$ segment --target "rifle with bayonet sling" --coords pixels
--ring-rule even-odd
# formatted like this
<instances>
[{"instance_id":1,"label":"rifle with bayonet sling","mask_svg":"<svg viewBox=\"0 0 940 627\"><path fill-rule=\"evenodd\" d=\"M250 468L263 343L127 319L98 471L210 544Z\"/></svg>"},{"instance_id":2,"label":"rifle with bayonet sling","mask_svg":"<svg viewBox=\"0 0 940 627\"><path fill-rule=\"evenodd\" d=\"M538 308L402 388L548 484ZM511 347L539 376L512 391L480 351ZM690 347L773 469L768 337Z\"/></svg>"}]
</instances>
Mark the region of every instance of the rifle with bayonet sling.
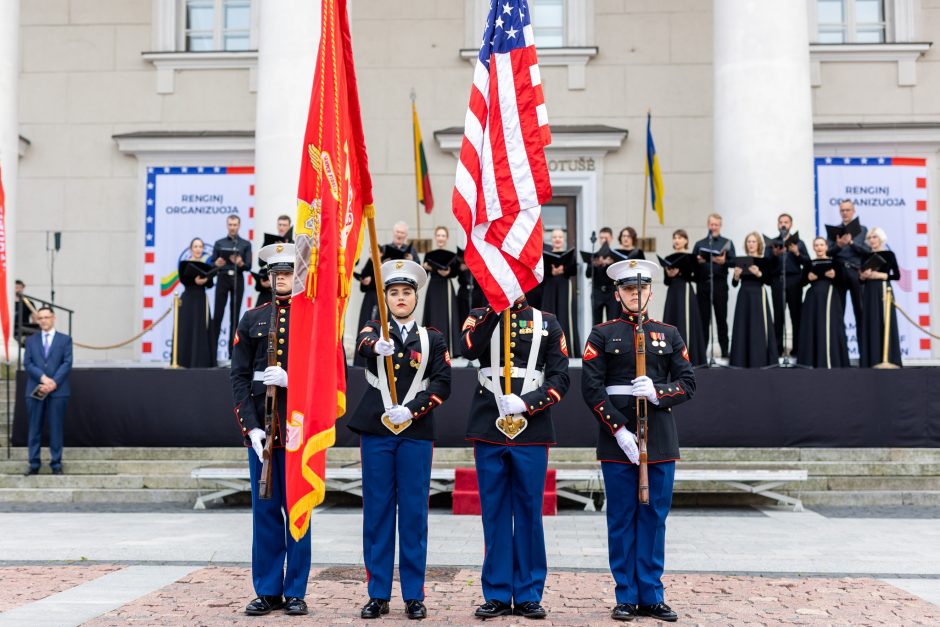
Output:
<instances>
[{"instance_id":1,"label":"rifle with bayonet sling","mask_svg":"<svg viewBox=\"0 0 940 627\"><path fill-rule=\"evenodd\" d=\"M265 434L266 438L262 458L262 466L258 494L259 498L266 500L272 498L272 461L274 446L274 442L279 430L279 421L277 409L277 385L267 385L265 396ZM277 304L276 281L272 280L273 301L271 305L271 318L269 324L267 354L267 367L277 366L277 357L276 353L277 339L276 335L277 325Z\"/></svg>"},{"instance_id":2,"label":"rifle with bayonet sling","mask_svg":"<svg viewBox=\"0 0 940 627\"><path fill-rule=\"evenodd\" d=\"M636 430L639 453L639 503L649 505L648 451L648 400L644 397L636 397L636 408L637 426ZM643 307L641 274L637 273L637 288L638 310L635 338L636 378L646 376L646 356L645 336L643 328Z\"/></svg>"}]
</instances>

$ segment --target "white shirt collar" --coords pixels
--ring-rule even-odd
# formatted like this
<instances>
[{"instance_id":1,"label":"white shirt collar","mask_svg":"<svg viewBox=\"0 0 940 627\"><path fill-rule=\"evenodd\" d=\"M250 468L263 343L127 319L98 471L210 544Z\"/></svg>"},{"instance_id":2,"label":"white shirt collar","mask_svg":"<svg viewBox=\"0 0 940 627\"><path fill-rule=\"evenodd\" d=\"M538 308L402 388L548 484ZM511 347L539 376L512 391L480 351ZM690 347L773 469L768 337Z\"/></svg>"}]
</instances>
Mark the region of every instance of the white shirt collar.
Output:
<instances>
[{"instance_id":1,"label":"white shirt collar","mask_svg":"<svg viewBox=\"0 0 940 627\"><path fill-rule=\"evenodd\" d=\"M404 324L400 324L396 322L398 325L400 333L403 335L402 330L406 331L409 336L413 330L416 322L412 320Z\"/></svg>"},{"instance_id":2,"label":"white shirt collar","mask_svg":"<svg viewBox=\"0 0 940 627\"><path fill-rule=\"evenodd\" d=\"M47 335L50 343L51 343L56 333L54 327L47 332L46 331L42 331L44 342Z\"/></svg>"}]
</instances>

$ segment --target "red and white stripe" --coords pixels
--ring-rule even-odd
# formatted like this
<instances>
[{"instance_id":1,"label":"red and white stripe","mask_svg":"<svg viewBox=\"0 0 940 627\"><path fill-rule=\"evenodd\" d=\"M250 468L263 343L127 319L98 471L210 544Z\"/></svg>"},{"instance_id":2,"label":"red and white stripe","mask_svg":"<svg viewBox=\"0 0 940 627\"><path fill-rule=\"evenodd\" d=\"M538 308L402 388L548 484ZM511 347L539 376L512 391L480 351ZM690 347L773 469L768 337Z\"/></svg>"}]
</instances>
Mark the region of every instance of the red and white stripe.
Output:
<instances>
[{"instance_id":1,"label":"red and white stripe","mask_svg":"<svg viewBox=\"0 0 940 627\"><path fill-rule=\"evenodd\" d=\"M480 60L476 65L452 200L454 213L467 235L465 260L492 307L499 312L541 282L543 277L541 205L551 198L552 192L544 149L551 142L551 138L531 25L524 28L525 46L511 52L492 54L489 71Z\"/></svg>"}]
</instances>

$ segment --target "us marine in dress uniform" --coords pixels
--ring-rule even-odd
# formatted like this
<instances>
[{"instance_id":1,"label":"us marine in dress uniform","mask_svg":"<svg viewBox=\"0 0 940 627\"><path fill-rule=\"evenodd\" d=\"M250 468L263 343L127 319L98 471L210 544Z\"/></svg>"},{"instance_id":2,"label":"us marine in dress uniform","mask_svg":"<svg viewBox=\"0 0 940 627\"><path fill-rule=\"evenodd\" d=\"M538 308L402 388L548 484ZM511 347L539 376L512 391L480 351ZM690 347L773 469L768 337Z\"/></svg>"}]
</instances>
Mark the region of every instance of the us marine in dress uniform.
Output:
<instances>
[{"instance_id":1,"label":"us marine in dress uniform","mask_svg":"<svg viewBox=\"0 0 940 627\"><path fill-rule=\"evenodd\" d=\"M367 360L366 378L370 385L350 420L349 428L360 435L363 488L363 542L365 567L367 571L369 599L361 611L361 618L372 619L388 613L393 581L397 510L400 582L407 618L422 619L427 616L424 589L427 549L428 507L434 435L433 411L449 397L451 370L446 338L439 330L419 326L414 319L418 290L427 282L427 274L421 266L411 261L387 261L381 267L387 304L392 316L387 340L382 338L380 321L371 320L361 329L357 339L357 353ZM386 356L393 358L397 404L392 404L386 367Z\"/></svg>"},{"instance_id":2,"label":"us marine in dress uniform","mask_svg":"<svg viewBox=\"0 0 940 627\"><path fill-rule=\"evenodd\" d=\"M611 616L617 620L631 620L637 616L649 616L666 621L677 621L677 615L664 601L664 590L661 578L664 569L665 523L671 504L675 467L679 451L673 407L691 399L695 391L695 377L685 344L676 328L648 318L646 311L652 292L652 274L658 271L654 263L641 260L616 262L607 269L617 288L617 297L622 306L621 317L593 327L583 352L582 395L599 423L597 457L601 462L606 488L609 562L616 585L616 603ZM636 439L636 398L648 399L648 453L649 505L640 504L638 498L639 456ZM640 315L646 342L646 376L636 377L635 337ZM637 274L641 275L642 293L637 290Z\"/></svg>"},{"instance_id":3,"label":"us marine in dress uniform","mask_svg":"<svg viewBox=\"0 0 940 627\"><path fill-rule=\"evenodd\" d=\"M479 381L470 411L467 436L473 443L484 530L485 554L481 578L485 602L476 610L476 616L486 618L512 613L530 618L543 618L547 614L541 603L547 568L542 521L542 507L549 446L556 442L550 407L560 401L569 388L567 343L556 317L530 307L523 297L511 307L510 358L512 365L512 394L504 395L502 313L487 307L472 310L464 324L461 338L463 355L469 359L480 359ZM513 416L516 430L513 434L506 417Z\"/></svg>"},{"instance_id":4,"label":"us marine in dress uniform","mask_svg":"<svg viewBox=\"0 0 940 627\"><path fill-rule=\"evenodd\" d=\"M285 477L285 451L281 436L286 433L289 331L291 295L295 250L293 244L272 244L259 251L259 258L266 262L276 294L275 301L246 312L239 323L234 341L231 375L236 415L247 446L252 494L252 579L257 597L245 608L248 615L264 615L283 607L288 615L308 614L304 599L311 562L310 531L299 541L295 541L287 528ZM277 408L280 425L273 444L272 499L259 499L258 482L262 468L262 454L265 443L265 394L268 385L277 385ZM271 307L275 307L277 365L268 367L268 332L272 317Z\"/></svg>"}]
</instances>

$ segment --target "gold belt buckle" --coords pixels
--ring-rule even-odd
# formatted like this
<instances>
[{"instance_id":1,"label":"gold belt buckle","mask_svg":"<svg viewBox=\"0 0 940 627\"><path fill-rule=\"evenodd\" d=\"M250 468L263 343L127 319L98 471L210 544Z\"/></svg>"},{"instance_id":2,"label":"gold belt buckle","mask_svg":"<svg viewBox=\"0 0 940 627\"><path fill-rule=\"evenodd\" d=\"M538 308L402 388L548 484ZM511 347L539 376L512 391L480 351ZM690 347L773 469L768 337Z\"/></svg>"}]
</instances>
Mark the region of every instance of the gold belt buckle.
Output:
<instances>
[{"instance_id":1,"label":"gold belt buckle","mask_svg":"<svg viewBox=\"0 0 940 627\"><path fill-rule=\"evenodd\" d=\"M520 414L515 414L511 416L501 417L496 420L496 425L499 431L512 441L514 439L525 430L528 425L528 420Z\"/></svg>"}]
</instances>

